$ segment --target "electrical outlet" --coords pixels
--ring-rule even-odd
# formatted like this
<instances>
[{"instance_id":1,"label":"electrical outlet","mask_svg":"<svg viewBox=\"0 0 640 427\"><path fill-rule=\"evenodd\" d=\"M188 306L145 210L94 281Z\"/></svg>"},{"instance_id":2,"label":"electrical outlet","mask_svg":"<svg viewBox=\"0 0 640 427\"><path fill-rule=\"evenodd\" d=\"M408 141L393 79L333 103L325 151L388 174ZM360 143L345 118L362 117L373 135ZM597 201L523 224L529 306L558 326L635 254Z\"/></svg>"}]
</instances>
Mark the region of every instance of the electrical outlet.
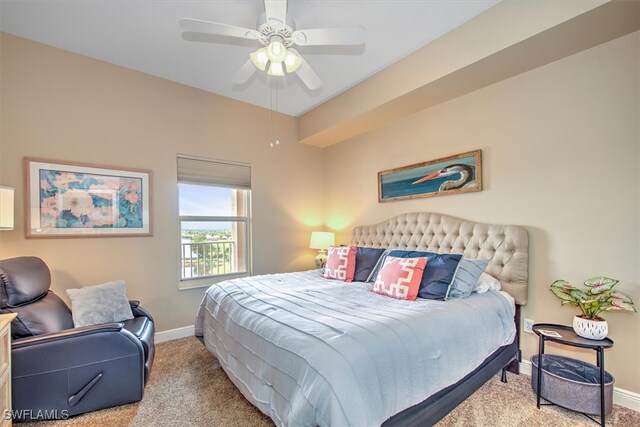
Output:
<instances>
[{"instance_id":1,"label":"electrical outlet","mask_svg":"<svg viewBox=\"0 0 640 427\"><path fill-rule=\"evenodd\" d=\"M532 328L535 322L531 319L526 319L525 317L524 322L523 331L527 333L533 333Z\"/></svg>"}]
</instances>

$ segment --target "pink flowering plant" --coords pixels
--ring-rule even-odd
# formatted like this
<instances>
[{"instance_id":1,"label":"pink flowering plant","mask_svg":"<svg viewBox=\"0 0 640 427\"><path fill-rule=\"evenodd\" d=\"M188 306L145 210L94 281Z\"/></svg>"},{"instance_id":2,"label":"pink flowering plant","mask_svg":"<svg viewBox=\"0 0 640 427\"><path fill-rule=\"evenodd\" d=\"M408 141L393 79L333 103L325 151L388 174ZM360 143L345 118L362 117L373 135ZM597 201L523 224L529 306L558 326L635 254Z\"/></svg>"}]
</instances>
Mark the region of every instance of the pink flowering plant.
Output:
<instances>
[{"instance_id":1,"label":"pink flowering plant","mask_svg":"<svg viewBox=\"0 0 640 427\"><path fill-rule=\"evenodd\" d=\"M561 301L562 306L567 304L579 307L583 314L578 317L594 320L605 320L598 315L604 311L621 310L636 311L632 299L625 293L612 290L619 280L599 276L588 279L584 283L586 289L582 289L575 287L565 280L557 280L552 283L550 289Z\"/></svg>"}]
</instances>

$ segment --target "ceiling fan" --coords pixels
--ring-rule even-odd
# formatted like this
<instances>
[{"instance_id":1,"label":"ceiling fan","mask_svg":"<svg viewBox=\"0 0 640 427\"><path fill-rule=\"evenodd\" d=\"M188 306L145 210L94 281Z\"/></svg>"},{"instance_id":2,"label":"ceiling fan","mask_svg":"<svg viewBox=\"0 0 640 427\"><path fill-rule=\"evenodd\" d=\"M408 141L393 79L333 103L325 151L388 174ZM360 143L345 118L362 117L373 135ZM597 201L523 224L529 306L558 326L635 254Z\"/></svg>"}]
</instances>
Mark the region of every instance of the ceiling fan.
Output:
<instances>
[{"instance_id":1,"label":"ceiling fan","mask_svg":"<svg viewBox=\"0 0 640 427\"><path fill-rule=\"evenodd\" d=\"M296 30L293 21L287 18L287 0L264 0L266 22L262 23L256 30L220 23L186 18L179 21L181 27L188 32L192 32L247 39L256 40L264 46L250 54L250 58L238 71L232 79L234 84L244 84L258 70L264 71L273 76L284 76L285 71L289 73L296 73L307 87L312 90L318 89L322 84L322 80L293 46L344 45L359 45L365 42L365 30L361 27L326 28L318 29Z\"/></svg>"}]
</instances>

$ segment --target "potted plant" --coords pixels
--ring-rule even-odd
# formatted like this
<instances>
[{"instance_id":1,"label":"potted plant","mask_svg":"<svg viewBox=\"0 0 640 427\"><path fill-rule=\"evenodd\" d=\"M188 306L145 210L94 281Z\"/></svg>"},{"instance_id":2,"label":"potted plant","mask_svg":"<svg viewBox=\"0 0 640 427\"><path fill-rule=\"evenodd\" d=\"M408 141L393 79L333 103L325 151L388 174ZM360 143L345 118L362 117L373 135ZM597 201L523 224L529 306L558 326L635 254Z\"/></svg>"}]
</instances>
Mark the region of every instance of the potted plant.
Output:
<instances>
[{"instance_id":1,"label":"potted plant","mask_svg":"<svg viewBox=\"0 0 640 427\"><path fill-rule=\"evenodd\" d=\"M584 283L586 289L583 290L575 287L565 280L557 280L551 284L550 290L560 299L562 305L568 304L579 307L582 314L574 316L573 327L576 333L583 337L596 340L606 338L608 331L608 325L605 319L599 316L603 311L620 310L636 311L632 300L627 294L612 290L619 280L599 276L588 279Z\"/></svg>"}]
</instances>

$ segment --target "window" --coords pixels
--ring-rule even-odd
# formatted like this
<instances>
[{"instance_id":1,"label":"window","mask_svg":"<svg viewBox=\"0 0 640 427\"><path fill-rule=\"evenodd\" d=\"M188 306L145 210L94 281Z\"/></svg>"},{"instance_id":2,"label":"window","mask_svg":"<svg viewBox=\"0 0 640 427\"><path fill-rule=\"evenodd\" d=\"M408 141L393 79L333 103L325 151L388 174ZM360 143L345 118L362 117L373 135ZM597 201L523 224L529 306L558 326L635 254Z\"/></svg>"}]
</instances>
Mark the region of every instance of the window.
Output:
<instances>
[{"instance_id":1,"label":"window","mask_svg":"<svg viewBox=\"0 0 640 427\"><path fill-rule=\"evenodd\" d=\"M184 282L198 279L225 276L241 276L250 274L250 167L247 165L196 158L179 155L178 160L178 178L180 237L180 271L181 287L194 287Z\"/></svg>"}]
</instances>

